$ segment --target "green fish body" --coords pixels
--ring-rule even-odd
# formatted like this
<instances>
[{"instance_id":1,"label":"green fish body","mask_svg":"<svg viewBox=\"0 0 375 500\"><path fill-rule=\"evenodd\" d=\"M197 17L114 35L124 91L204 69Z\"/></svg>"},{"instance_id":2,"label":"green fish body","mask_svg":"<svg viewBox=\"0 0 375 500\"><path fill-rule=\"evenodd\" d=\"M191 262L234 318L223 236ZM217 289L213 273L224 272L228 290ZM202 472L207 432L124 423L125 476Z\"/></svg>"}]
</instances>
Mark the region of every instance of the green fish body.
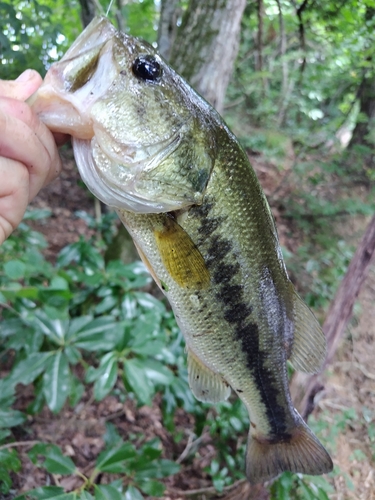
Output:
<instances>
[{"instance_id":1,"label":"green fish body","mask_svg":"<svg viewBox=\"0 0 375 500\"><path fill-rule=\"evenodd\" d=\"M325 339L317 321L295 291L286 272L271 211L247 156L219 115L170 68L148 44L116 31L105 18L96 18L71 47L62 60L51 67L41 88L32 99L32 105L43 121L53 130L72 134L78 168L88 187L104 202L114 207L133 239L142 259L169 301L186 340L190 388L199 400L214 403L227 399L232 388L245 405L251 417L246 462L246 476L252 484L269 480L285 470L310 474L321 474L332 470L332 462L327 452L293 407L288 387L287 360L291 361L296 369L312 373L319 371L325 356Z\"/></svg>"}]
</instances>

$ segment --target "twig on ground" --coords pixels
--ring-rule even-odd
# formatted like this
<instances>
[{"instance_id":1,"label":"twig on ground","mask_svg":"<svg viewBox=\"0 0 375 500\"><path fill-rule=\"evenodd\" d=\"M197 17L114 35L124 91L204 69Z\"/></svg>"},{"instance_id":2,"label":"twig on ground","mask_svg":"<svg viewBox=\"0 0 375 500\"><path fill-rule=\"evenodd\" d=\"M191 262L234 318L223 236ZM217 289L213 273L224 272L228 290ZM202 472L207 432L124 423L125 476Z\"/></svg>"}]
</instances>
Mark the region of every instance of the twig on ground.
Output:
<instances>
[{"instance_id":1,"label":"twig on ground","mask_svg":"<svg viewBox=\"0 0 375 500\"><path fill-rule=\"evenodd\" d=\"M5 444L0 446L0 450L13 448L17 447L28 446L33 446L33 445L42 443L42 441L38 440L34 440L30 441L21 441L9 443Z\"/></svg>"}]
</instances>

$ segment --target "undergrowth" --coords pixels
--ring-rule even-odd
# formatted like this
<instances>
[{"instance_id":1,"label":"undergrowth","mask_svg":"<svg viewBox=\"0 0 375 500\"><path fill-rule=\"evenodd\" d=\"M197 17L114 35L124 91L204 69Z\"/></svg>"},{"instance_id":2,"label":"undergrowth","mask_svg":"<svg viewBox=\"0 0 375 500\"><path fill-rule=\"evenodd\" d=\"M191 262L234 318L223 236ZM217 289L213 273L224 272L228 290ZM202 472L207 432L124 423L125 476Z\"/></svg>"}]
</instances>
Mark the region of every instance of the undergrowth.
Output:
<instances>
[{"instance_id":1,"label":"undergrowth","mask_svg":"<svg viewBox=\"0 0 375 500\"><path fill-rule=\"evenodd\" d=\"M45 405L57 416L66 407L76 408L89 389L97 402L112 394L122 402L130 397L138 406L151 405L156 394L160 396L164 426L177 442L183 438L174 428L174 415L179 407L195 417L194 439L198 445L203 432L209 435L216 453L205 471L218 493L244 477L244 459L249 421L247 413L241 402L235 399L215 406L202 404L195 400L188 386L183 339L172 314L165 304L146 291L151 279L140 262L126 265L116 259L106 262L103 256L111 234L109 220L96 228L100 237L79 241L62 249L54 265L44 259L43 253L46 243L44 236L27 226L27 220L48 217L48 211L36 210L29 212L17 231L0 248L0 254L3 264L0 274L0 304L1 310L0 355L1 372L0 389L0 495L19 500L48 499L70 500L139 499L149 497L163 497L165 490L163 479L180 471L183 466L177 456L172 459L163 458L163 445L157 438L138 444L130 440L123 440L113 424L107 424L103 449L96 459L93 471L88 476L53 442L38 442L26 452L17 447L18 430L27 428L29 418L40 413ZM284 473L270 488L272 499L327 499L332 488L327 479ZM17 496L13 483L22 466L22 458L52 476L77 476L81 479L80 487L72 492L58 485L45 485ZM32 398L27 408L17 409L19 384L32 387ZM101 484L98 480L105 473L109 484ZM186 458L187 464L194 457L190 454Z\"/></svg>"}]
</instances>

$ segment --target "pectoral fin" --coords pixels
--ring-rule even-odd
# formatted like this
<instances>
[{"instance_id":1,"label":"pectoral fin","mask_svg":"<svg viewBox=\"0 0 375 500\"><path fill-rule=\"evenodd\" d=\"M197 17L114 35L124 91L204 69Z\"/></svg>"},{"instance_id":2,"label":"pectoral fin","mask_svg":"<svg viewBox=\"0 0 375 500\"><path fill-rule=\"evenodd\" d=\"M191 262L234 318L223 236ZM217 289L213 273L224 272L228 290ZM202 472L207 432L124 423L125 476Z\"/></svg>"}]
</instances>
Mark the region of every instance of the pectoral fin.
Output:
<instances>
[{"instance_id":1,"label":"pectoral fin","mask_svg":"<svg viewBox=\"0 0 375 500\"><path fill-rule=\"evenodd\" d=\"M216 403L227 399L231 392L231 388L223 379L219 374L215 373L204 365L189 349L187 349L188 355L188 377L189 385L193 393L198 400L204 402Z\"/></svg>"},{"instance_id":2,"label":"pectoral fin","mask_svg":"<svg viewBox=\"0 0 375 500\"><path fill-rule=\"evenodd\" d=\"M182 288L201 289L207 288L210 282L210 276L202 255L186 231L172 217L166 216L165 221L162 226L154 231L156 242L165 267L171 276Z\"/></svg>"},{"instance_id":3,"label":"pectoral fin","mask_svg":"<svg viewBox=\"0 0 375 500\"><path fill-rule=\"evenodd\" d=\"M294 294L294 321L295 325L294 334L294 339L290 357L290 361L296 370L308 373L316 373L320 371L326 355L326 339L319 323L311 311L301 299L295 291Z\"/></svg>"}]
</instances>

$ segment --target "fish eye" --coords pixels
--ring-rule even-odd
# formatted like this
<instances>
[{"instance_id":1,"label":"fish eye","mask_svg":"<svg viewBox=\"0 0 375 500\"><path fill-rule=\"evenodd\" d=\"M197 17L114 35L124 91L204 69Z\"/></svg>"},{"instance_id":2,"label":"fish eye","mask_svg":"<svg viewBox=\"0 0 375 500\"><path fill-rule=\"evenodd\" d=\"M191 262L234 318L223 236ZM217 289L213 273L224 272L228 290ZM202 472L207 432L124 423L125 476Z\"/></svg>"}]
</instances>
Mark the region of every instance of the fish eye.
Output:
<instances>
[{"instance_id":1,"label":"fish eye","mask_svg":"<svg viewBox=\"0 0 375 500\"><path fill-rule=\"evenodd\" d=\"M132 68L133 73L138 79L146 81L156 81L160 78L162 74L162 70L161 66L154 56L150 55L142 55L135 59L133 63Z\"/></svg>"}]
</instances>

